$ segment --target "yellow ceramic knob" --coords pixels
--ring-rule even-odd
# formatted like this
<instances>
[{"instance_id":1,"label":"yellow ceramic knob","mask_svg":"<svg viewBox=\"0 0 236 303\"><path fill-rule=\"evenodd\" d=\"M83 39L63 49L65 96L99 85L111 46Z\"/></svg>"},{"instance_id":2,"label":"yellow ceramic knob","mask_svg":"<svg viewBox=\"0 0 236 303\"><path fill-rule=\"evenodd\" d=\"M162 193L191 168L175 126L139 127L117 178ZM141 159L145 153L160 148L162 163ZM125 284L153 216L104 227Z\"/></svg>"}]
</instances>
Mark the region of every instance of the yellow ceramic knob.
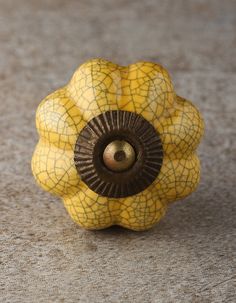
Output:
<instances>
[{"instance_id":1,"label":"yellow ceramic knob","mask_svg":"<svg viewBox=\"0 0 236 303\"><path fill-rule=\"evenodd\" d=\"M192 103L176 95L168 72L158 64L147 62L139 62L125 67L100 59L95 59L86 62L77 69L69 83L44 99L37 109L36 124L40 138L32 159L32 170L35 178L42 188L61 197L68 212L75 222L86 229L102 229L116 224L134 230L144 230L150 228L163 217L169 204L174 201L185 197L194 191L198 185L200 174L200 165L196 150L204 131L203 121L199 112Z\"/></svg>"}]
</instances>

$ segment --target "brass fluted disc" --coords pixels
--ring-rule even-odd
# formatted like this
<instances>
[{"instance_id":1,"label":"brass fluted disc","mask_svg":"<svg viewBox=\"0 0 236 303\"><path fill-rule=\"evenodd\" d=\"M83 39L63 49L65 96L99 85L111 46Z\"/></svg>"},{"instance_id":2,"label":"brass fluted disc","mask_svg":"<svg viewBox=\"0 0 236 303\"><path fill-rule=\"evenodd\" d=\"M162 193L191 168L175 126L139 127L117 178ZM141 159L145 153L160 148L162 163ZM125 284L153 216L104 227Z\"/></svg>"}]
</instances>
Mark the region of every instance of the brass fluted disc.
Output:
<instances>
[{"instance_id":1,"label":"brass fluted disc","mask_svg":"<svg viewBox=\"0 0 236 303\"><path fill-rule=\"evenodd\" d=\"M103 196L116 198L125 197L137 194L145 189L155 180L159 173L162 165L163 157L163 152L162 143L159 135L153 126L145 119L142 116L132 112L118 110L116 111L107 111L95 117L83 128L78 137L75 147L74 154L74 159L77 170L83 182L93 191ZM104 151L109 144L117 141L123 141L132 146L135 154L135 159L132 164L132 166L125 170L111 170L104 162Z\"/></svg>"}]
</instances>

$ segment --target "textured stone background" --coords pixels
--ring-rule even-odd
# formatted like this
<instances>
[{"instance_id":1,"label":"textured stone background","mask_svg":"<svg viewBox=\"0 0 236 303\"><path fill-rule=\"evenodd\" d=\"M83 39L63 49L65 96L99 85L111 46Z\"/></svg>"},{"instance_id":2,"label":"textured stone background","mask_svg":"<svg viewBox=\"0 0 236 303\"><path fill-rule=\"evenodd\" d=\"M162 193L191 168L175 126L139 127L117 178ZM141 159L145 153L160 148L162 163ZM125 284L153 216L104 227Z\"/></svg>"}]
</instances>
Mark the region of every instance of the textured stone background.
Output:
<instances>
[{"instance_id":1,"label":"textured stone background","mask_svg":"<svg viewBox=\"0 0 236 303\"><path fill-rule=\"evenodd\" d=\"M0 143L1 257L0 302L146 302L183 303L236 302L236 129L235 125L236 107L236 2L232 0L202 1L157 1L153 0L137 1L114 0L100 1L60 1L0 0ZM201 183L197 191L187 199L172 206L164 220L152 230L139 233L117 228L94 232L82 230L71 221L60 200L44 192L36 186L31 174L30 161L37 138L34 122L35 110L41 99L49 93L67 82L77 66L90 57L103 57L124 65L141 59L160 62L170 71L178 93L194 101L203 113L206 121L206 134L199 151L203 166Z\"/></svg>"}]
</instances>

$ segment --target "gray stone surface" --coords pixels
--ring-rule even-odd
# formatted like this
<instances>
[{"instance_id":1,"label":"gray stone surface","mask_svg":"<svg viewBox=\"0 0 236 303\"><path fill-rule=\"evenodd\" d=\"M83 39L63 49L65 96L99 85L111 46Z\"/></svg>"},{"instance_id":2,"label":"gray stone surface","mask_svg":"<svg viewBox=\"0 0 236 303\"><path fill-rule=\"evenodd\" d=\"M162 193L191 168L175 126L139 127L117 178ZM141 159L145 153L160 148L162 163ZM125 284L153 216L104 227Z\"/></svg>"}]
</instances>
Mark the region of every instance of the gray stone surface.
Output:
<instances>
[{"instance_id":1,"label":"gray stone surface","mask_svg":"<svg viewBox=\"0 0 236 303\"><path fill-rule=\"evenodd\" d=\"M183 303L196 302L207 303L236 302L236 130L235 126L236 106L236 61L235 57L236 41L236 2L232 0L202 1L157 1L153 0L139 1L114 0L110 1L54 1L0 0L0 131L1 135L0 154L0 191L1 257L0 302L146 302ZM77 66L90 57L103 57L124 65L141 59L160 62L170 71L178 93L194 101L203 113L206 123L206 134L198 153L202 161L202 179L198 190L190 197L173 205L162 222L151 230L139 233L117 228L94 232L82 230L71 221L59 199L49 195L36 186L30 171L30 160L37 138L34 122L35 110L41 99L50 92L67 82Z\"/></svg>"}]
</instances>

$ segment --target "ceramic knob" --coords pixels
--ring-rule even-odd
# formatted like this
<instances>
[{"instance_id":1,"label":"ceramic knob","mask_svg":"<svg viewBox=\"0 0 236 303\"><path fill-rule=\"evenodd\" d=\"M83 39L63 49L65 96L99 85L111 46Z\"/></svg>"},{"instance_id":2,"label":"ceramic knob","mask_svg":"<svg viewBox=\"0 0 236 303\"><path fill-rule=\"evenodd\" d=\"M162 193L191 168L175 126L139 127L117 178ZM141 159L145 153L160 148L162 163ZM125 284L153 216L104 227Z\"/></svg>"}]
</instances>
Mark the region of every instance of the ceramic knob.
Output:
<instances>
[{"instance_id":1,"label":"ceramic knob","mask_svg":"<svg viewBox=\"0 0 236 303\"><path fill-rule=\"evenodd\" d=\"M41 102L36 112L36 124L39 135L39 140L32 159L32 170L35 178L42 188L61 197L68 212L73 220L81 226L88 229L101 229L115 224L134 230L145 230L150 228L162 218L171 202L186 197L196 189L200 176L200 164L196 151L204 130L204 124L200 113L193 104L175 93L169 74L163 67L156 63L138 62L125 67L100 59L95 59L86 62L77 69L68 84L52 93Z\"/></svg>"}]
</instances>

